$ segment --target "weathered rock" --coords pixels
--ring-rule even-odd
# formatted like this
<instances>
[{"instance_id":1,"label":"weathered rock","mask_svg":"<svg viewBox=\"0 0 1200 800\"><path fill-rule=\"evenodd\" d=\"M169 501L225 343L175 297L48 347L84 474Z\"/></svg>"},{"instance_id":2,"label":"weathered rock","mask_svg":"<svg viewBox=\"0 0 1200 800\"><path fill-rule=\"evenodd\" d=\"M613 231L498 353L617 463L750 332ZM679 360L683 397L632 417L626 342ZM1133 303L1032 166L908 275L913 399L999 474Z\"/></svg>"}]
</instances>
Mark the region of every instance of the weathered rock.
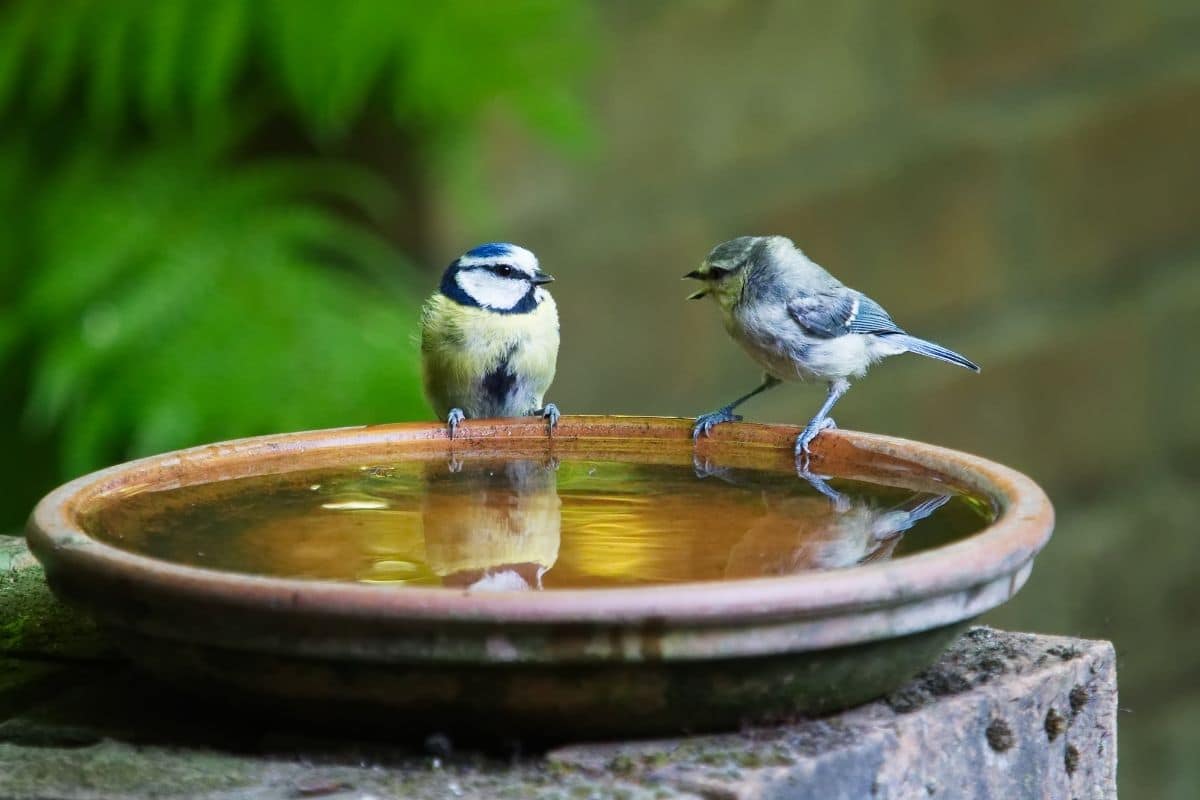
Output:
<instances>
[{"instance_id":1,"label":"weathered rock","mask_svg":"<svg viewBox=\"0 0 1200 800\"><path fill-rule=\"evenodd\" d=\"M1116 683L1114 650L1108 643L1003 632L977 626L966 633L939 662L888 698L827 719L796 722L788 726L692 739L568 747L550 753L548 759L597 775L619 773L629 779L652 780L718 797L741 798L819 797L833 799L938 797L1003 799L1025 797L1098 799L1116 797Z\"/></svg>"},{"instance_id":2,"label":"weathered rock","mask_svg":"<svg viewBox=\"0 0 1200 800\"><path fill-rule=\"evenodd\" d=\"M147 682L105 650L94 629L46 595L39 570L19 549L8 545L0 574L0 621L14 608L22 615L21 646L0 654L0 797L16 800L109 800L163 798L282 800L289 798L629 798L829 798L1115 798L1116 688L1114 652L1108 643L973 628L933 666L887 698L838 715L721 735L638 742L572 745L541 755L487 756L460 750L446 737L429 737L424 747L358 739L343 731L297 733L271 720L200 706L167 688Z\"/></svg>"}]
</instances>

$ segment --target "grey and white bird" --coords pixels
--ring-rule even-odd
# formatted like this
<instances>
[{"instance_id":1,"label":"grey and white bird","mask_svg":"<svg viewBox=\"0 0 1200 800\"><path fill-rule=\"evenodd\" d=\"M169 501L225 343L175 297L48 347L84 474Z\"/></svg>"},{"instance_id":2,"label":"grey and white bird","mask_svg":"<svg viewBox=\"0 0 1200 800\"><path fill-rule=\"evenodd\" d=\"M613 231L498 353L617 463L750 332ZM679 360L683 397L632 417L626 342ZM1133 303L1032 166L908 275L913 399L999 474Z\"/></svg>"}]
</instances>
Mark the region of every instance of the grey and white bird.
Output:
<instances>
[{"instance_id":1,"label":"grey and white bird","mask_svg":"<svg viewBox=\"0 0 1200 800\"><path fill-rule=\"evenodd\" d=\"M698 417L693 428L693 438L708 434L715 425L743 419L733 411L745 401L785 381L824 381L829 389L824 403L795 440L796 457L807 464L811 442L825 429L836 427L829 412L850 387L850 378L862 377L871 365L888 356L911 352L980 372L978 366L965 357L939 345L911 335L898 326L880 305L859 291L847 287L806 256L790 239L782 236L743 236L715 246L699 268L684 275L704 285L688 299L712 298L721 310L726 330L765 371L762 385L718 410Z\"/></svg>"}]
</instances>

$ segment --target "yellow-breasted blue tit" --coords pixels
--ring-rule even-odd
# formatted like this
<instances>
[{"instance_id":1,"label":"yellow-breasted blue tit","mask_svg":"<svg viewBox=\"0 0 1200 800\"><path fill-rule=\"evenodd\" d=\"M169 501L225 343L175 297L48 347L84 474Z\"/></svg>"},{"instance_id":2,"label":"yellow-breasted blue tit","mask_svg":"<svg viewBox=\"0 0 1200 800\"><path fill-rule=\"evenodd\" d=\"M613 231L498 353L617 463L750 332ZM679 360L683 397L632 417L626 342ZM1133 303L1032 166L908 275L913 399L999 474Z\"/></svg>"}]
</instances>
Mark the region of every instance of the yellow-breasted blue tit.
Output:
<instances>
[{"instance_id":1,"label":"yellow-breasted blue tit","mask_svg":"<svg viewBox=\"0 0 1200 800\"><path fill-rule=\"evenodd\" d=\"M447 421L451 438L464 418L543 415L552 434L560 413L553 404L543 404L543 396L554 379L560 336L556 303L543 286L554 279L539 268L538 260L531 251L510 243L486 243L468 251L449 265L443 275L439 290L422 307L421 344L425 394L437 413Z\"/></svg>"}]
</instances>

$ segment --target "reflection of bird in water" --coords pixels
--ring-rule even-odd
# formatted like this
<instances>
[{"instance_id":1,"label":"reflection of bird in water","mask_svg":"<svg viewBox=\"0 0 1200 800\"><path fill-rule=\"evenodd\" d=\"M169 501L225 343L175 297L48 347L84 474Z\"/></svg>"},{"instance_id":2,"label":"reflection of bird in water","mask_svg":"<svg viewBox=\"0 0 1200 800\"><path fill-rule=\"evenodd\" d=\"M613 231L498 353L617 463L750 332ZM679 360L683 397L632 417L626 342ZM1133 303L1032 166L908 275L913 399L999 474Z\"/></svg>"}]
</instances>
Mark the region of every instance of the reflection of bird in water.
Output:
<instances>
[{"instance_id":1,"label":"reflection of bird in water","mask_svg":"<svg viewBox=\"0 0 1200 800\"><path fill-rule=\"evenodd\" d=\"M757 518L730 552L725 573L727 579L786 575L811 570L833 569L889 559L906 531L944 505L952 496L916 493L900 503L886 508L878 507L867 498L855 498L833 489L824 478L800 470L797 475L824 496L790 496L779 498L764 494L765 512ZM737 483L730 471L697 464L697 473L703 477L716 476L730 483Z\"/></svg>"},{"instance_id":2,"label":"reflection of bird in water","mask_svg":"<svg viewBox=\"0 0 1200 800\"><path fill-rule=\"evenodd\" d=\"M426 488L421 507L427 565L442 578L442 585L489 591L518 591L542 587L542 576L554 565L558 557L561 523L561 502L557 494L555 464L531 460L514 460L501 462L455 462L452 469L431 467L426 474Z\"/></svg>"}]
</instances>

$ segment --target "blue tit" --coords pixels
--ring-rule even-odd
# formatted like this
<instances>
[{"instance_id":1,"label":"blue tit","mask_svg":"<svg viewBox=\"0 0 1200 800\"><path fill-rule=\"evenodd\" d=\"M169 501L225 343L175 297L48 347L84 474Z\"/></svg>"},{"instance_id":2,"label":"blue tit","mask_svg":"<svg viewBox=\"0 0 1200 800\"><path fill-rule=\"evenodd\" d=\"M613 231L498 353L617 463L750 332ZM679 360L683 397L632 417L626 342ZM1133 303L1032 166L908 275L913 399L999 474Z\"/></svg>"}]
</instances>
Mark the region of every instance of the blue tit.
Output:
<instances>
[{"instance_id":1,"label":"blue tit","mask_svg":"<svg viewBox=\"0 0 1200 800\"><path fill-rule=\"evenodd\" d=\"M707 255L700 268L684 275L704 285L688 299L712 298L721 310L726 330L765 371L761 386L716 411L699 417L693 428L693 439L706 434L717 424L742 419L733 411L748 399L785 381L824 381L828 388L825 402L796 439L795 456L806 466L812 441L822 431L835 426L829 412L850 387L849 378L863 376L872 363L908 351L980 372L978 366L963 356L934 343L912 336L899 327L878 303L841 283L800 251L790 239L782 236L743 236L718 245Z\"/></svg>"},{"instance_id":2,"label":"blue tit","mask_svg":"<svg viewBox=\"0 0 1200 800\"><path fill-rule=\"evenodd\" d=\"M446 267L439 289L423 306L421 329L422 370L425 393L436 413L447 421L451 438L464 418L543 415L552 434L560 413L553 404L543 404L543 397L553 381L560 338L556 304L543 286L554 279L539 268L538 260L531 251L509 243L486 243L465 253Z\"/></svg>"}]
</instances>

